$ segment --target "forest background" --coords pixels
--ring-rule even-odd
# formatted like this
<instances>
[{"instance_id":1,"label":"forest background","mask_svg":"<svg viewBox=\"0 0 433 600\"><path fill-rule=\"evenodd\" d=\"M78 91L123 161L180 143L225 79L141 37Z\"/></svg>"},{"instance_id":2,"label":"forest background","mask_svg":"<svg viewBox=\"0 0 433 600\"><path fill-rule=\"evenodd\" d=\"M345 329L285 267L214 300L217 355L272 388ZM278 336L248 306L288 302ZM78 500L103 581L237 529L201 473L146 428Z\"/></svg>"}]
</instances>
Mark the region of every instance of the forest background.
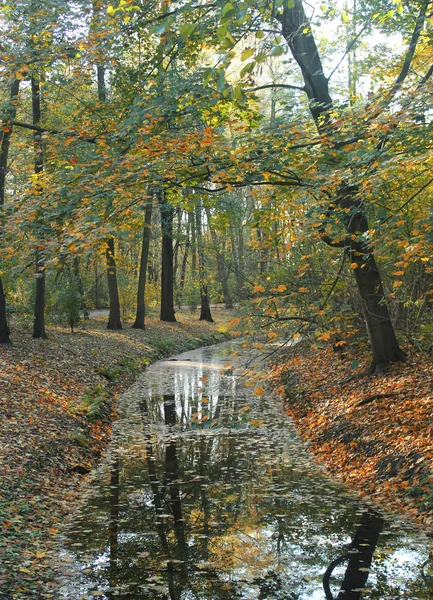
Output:
<instances>
[{"instance_id":1,"label":"forest background","mask_svg":"<svg viewBox=\"0 0 433 600\"><path fill-rule=\"evenodd\" d=\"M20 455L23 471L17 481L8 475L1 500L7 540L0 553L11 553L5 565L15 565L8 585L31 589L45 552L40 544L62 488L55 456L67 456L65 469L88 469L109 432L107 401L152 357L181 349L173 340L189 345L216 340L212 330L183 324L173 333L180 306L191 310L193 319L211 322L215 303L234 309L231 329L260 335L258 343L308 340L289 352L274 372L291 400L289 410L317 454L353 485L388 503L391 497L430 527L433 521L433 477L428 460L433 454L431 417L432 283L433 212L432 205L432 4L425 0L358 0L302 4L300 0L119 2L47 0L8 0L0 6L1 129L0 181L0 339L7 397L2 398L10 468ZM89 310L108 308L108 333L85 323ZM42 518L25 538L22 524L30 512ZM82 338L59 332L58 325L67 325L71 332L87 327ZM33 502L35 486L49 490L40 505ZM28 470L36 455L47 462L41 471ZM29 453L21 454L31 429L33 438ZM72 433L65 445L65 410ZM47 427L58 441L45 445ZM363 372L387 377L359 380ZM369 439L369 453L359 446L360 439ZM101 378L118 386L107 392ZM96 424L87 418L92 410L99 416Z\"/></svg>"},{"instance_id":2,"label":"forest background","mask_svg":"<svg viewBox=\"0 0 433 600\"><path fill-rule=\"evenodd\" d=\"M432 216L430 196L431 172L431 18L429 2L364 2L303 7L300 2L155 3L53 2L10 2L2 4L2 74L3 120L0 173L1 235L0 339L9 341L8 311L34 321L33 337L45 337L45 319L69 321L72 329L87 309L110 305L109 328L121 328L121 317L136 312L135 327L144 327L144 306L160 306L162 320L174 321L174 303L201 307L201 318L210 319L209 301L249 303L244 313L271 336L314 332L317 341L345 345L350 338L368 333L375 370L405 357L394 334L397 328L401 341L425 350L431 346L431 280Z\"/></svg>"}]
</instances>

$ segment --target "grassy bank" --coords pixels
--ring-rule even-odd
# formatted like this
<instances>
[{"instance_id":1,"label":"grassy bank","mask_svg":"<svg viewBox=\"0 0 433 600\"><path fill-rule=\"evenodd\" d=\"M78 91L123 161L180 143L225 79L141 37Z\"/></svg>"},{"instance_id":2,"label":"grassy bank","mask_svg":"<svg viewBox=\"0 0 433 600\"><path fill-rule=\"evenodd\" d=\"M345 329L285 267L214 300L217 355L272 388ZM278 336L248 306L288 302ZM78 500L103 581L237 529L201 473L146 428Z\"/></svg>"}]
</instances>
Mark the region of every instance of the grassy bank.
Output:
<instances>
[{"instance_id":1,"label":"grassy bank","mask_svg":"<svg viewBox=\"0 0 433 600\"><path fill-rule=\"evenodd\" d=\"M355 358L360 364L359 373L369 365L362 365L362 357L354 350L347 356L334 352L332 348L315 350L300 343L285 354L273 371L274 380L286 398L287 413L294 419L299 435L309 440L310 449L332 474L377 503L383 508L402 513L433 532L433 423L431 418L433 406L433 363L430 355L411 352L405 364L391 364L384 378L357 377L353 368Z\"/></svg>"},{"instance_id":2,"label":"grassy bank","mask_svg":"<svg viewBox=\"0 0 433 600\"><path fill-rule=\"evenodd\" d=\"M82 477L96 462L109 438L111 421L116 417L116 397L131 384L150 362L182 351L224 340L227 336L224 324L232 314L221 310L216 312L216 324L200 322L197 315L180 314L176 324L162 323L155 319L148 320L146 331L129 329L114 332L106 330L106 317L90 319L82 329L73 334L61 327L49 328L49 340L32 340L30 331L13 330L13 345L0 347L0 407L2 418L0 426L0 470L2 485L0 492L0 598L50 598L49 589L50 574L49 557L53 551L52 541L65 514L73 508Z\"/></svg>"}]
</instances>

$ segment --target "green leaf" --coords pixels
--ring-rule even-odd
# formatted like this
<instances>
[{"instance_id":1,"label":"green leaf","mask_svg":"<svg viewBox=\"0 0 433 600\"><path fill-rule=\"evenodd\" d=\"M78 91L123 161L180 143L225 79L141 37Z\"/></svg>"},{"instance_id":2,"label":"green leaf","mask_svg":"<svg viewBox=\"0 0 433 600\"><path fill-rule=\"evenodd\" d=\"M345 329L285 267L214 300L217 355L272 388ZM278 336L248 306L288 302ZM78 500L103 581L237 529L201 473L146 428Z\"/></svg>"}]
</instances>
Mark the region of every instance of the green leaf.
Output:
<instances>
[{"instance_id":1,"label":"green leaf","mask_svg":"<svg viewBox=\"0 0 433 600\"><path fill-rule=\"evenodd\" d=\"M232 16L234 15L235 11L234 5L229 2L224 5L224 6L221 13L221 21L224 22Z\"/></svg>"},{"instance_id":2,"label":"green leaf","mask_svg":"<svg viewBox=\"0 0 433 600\"><path fill-rule=\"evenodd\" d=\"M349 19L348 15L346 11L343 11L341 17L343 22L346 23L350 20Z\"/></svg>"},{"instance_id":3,"label":"green leaf","mask_svg":"<svg viewBox=\"0 0 433 600\"><path fill-rule=\"evenodd\" d=\"M160 35L164 32L167 27L168 23L169 22L165 21L161 23L152 27L151 30L155 33Z\"/></svg>"},{"instance_id":4,"label":"green leaf","mask_svg":"<svg viewBox=\"0 0 433 600\"><path fill-rule=\"evenodd\" d=\"M216 33L218 38L218 39L222 40L226 35L228 29L229 23L230 22L226 22L218 28Z\"/></svg>"},{"instance_id":5,"label":"green leaf","mask_svg":"<svg viewBox=\"0 0 433 600\"><path fill-rule=\"evenodd\" d=\"M234 86L232 90L232 98L235 100L237 100L242 97L242 88L239 86Z\"/></svg>"},{"instance_id":6,"label":"green leaf","mask_svg":"<svg viewBox=\"0 0 433 600\"><path fill-rule=\"evenodd\" d=\"M272 49L271 54L271 56L280 56L285 53L285 47L283 46L276 46Z\"/></svg>"},{"instance_id":7,"label":"green leaf","mask_svg":"<svg viewBox=\"0 0 433 600\"><path fill-rule=\"evenodd\" d=\"M256 63L254 62L256 61L253 61L249 63L241 70L240 74L240 78L242 78L247 74L253 71L254 68Z\"/></svg>"},{"instance_id":8,"label":"green leaf","mask_svg":"<svg viewBox=\"0 0 433 600\"><path fill-rule=\"evenodd\" d=\"M295 0L288 0L287 3L287 8L289 9L293 9L295 6Z\"/></svg>"},{"instance_id":9,"label":"green leaf","mask_svg":"<svg viewBox=\"0 0 433 600\"><path fill-rule=\"evenodd\" d=\"M244 61L251 57L254 52L254 49L252 48L248 48L244 50L241 55L241 61Z\"/></svg>"},{"instance_id":10,"label":"green leaf","mask_svg":"<svg viewBox=\"0 0 433 600\"><path fill-rule=\"evenodd\" d=\"M194 30L196 26L194 25L196 24L185 24L180 27L180 34L183 39L186 40Z\"/></svg>"}]
</instances>

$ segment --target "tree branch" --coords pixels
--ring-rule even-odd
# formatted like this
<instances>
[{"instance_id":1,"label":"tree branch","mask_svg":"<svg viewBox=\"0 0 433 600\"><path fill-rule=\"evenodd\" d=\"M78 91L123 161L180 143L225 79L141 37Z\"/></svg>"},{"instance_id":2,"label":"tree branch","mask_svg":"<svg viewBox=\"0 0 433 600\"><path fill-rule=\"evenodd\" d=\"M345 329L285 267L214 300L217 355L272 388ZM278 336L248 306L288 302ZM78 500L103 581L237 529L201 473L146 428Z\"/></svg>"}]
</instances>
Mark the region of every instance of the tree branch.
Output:
<instances>
[{"instance_id":1,"label":"tree branch","mask_svg":"<svg viewBox=\"0 0 433 600\"><path fill-rule=\"evenodd\" d=\"M425 0L421 6L412 35L401 70L394 84L388 93L388 102L393 98L398 91L405 80L408 74L423 27L425 22L427 10L429 5L429 0Z\"/></svg>"},{"instance_id":2,"label":"tree branch","mask_svg":"<svg viewBox=\"0 0 433 600\"><path fill-rule=\"evenodd\" d=\"M40 126L21 122L13 121L11 124L14 126L42 133L48 133L52 135L63 135L69 137L74 137L79 140L94 144L97 143L97 136L93 137L81 136L77 133L72 131L63 131L52 129L45 128Z\"/></svg>"},{"instance_id":3,"label":"tree branch","mask_svg":"<svg viewBox=\"0 0 433 600\"><path fill-rule=\"evenodd\" d=\"M246 93L253 92L264 89L276 89L278 88L295 90L304 92L306 91L305 86L299 86L288 84L268 84L260 86L246 90L248 92Z\"/></svg>"}]
</instances>

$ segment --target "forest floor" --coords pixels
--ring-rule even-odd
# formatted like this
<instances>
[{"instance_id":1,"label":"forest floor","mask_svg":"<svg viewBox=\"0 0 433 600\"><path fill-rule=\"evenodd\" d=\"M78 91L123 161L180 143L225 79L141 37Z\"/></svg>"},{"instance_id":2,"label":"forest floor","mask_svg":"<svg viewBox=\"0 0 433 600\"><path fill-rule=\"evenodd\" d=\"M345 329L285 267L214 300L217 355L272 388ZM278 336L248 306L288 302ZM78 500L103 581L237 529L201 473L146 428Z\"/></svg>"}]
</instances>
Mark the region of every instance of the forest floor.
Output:
<instances>
[{"instance_id":1,"label":"forest floor","mask_svg":"<svg viewBox=\"0 0 433 600\"><path fill-rule=\"evenodd\" d=\"M273 369L273 379L286 401L286 411L292 418L300 436L308 440L309 448L330 473L383 508L408 517L433 534L433 363L431 355L411 352L406 363L390 365L384 377L355 376L368 368L368 363L362 365L361 353L354 350L346 357L344 352L336 352L331 348L313 349L303 342L285 351ZM356 363L360 365L359 369L351 370Z\"/></svg>"},{"instance_id":2,"label":"forest floor","mask_svg":"<svg viewBox=\"0 0 433 600\"><path fill-rule=\"evenodd\" d=\"M74 335L62 327L48 327L48 340L33 340L30 331L13 327L12 345L0 347L0 473L2 485L0 489L0 598L47 598L54 597L42 591L50 577L50 555L53 551L53 541L63 518L77 501L80 479L96 462L110 435L110 424L116 416L115 401L117 395L131 385L137 376L151 361L200 346L222 341L227 337L225 324L231 316L231 312L216 308L213 313L215 324L198 321L198 314L191 315L188 311L176 315L179 323L163 323L156 319L148 319L145 332L127 327L120 331L106 331L106 316L89 319Z\"/></svg>"}]
</instances>

